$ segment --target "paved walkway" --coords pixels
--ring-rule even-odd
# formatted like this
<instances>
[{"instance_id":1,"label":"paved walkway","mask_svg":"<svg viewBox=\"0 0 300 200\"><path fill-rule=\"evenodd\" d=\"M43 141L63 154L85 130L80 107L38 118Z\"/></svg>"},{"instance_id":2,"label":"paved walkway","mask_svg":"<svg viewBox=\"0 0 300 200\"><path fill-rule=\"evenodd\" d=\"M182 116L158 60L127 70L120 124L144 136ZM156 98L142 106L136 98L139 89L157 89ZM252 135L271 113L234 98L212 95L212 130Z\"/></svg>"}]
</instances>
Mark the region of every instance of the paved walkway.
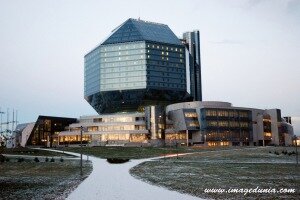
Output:
<instances>
[{"instance_id":1,"label":"paved walkway","mask_svg":"<svg viewBox=\"0 0 300 200\"><path fill-rule=\"evenodd\" d=\"M149 184L136 179L129 174L129 169L142 162L147 160L133 160L129 162L122 164L109 164L106 160L93 157L91 157L93 164L93 171L89 177L85 181L79 185L79 187L72 192L68 199L73 200L92 199L115 200L161 200L159 199L166 200L166 199L173 200L186 200L199 199L188 195L181 194L177 192L167 190L167 189L152 185Z\"/></svg>"},{"instance_id":2,"label":"paved walkway","mask_svg":"<svg viewBox=\"0 0 300 200\"><path fill-rule=\"evenodd\" d=\"M67 199L72 200L199 200L199 198L188 195L182 194L178 192L168 190L164 188L149 184L140 180L136 179L129 174L129 169L143 162L147 161L152 159L134 160L130 160L129 162L122 164L110 164L104 159L89 156L89 160L91 160L93 164L93 170L91 174L69 195ZM78 156L80 155L76 153L64 152L73 155ZM83 159L86 159L86 156L83 156Z\"/></svg>"}]
</instances>

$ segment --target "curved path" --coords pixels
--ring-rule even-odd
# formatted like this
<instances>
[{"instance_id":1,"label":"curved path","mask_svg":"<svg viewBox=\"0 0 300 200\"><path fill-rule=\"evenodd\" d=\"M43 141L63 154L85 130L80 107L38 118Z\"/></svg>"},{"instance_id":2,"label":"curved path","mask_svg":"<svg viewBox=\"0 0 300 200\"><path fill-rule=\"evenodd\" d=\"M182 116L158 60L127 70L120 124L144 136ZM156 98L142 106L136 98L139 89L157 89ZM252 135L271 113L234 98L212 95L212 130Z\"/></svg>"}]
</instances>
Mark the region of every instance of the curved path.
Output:
<instances>
[{"instance_id":1,"label":"curved path","mask_svg":"<svg viewBox=\"0 0 300 200\"><path fill-rule=\"evenodd\" d=\"M143 162L151 160L152 159L134 160L130 160L129 162L122 164L110 164L104 159L89 156L89 160L91 160L93 164L93 170L91 174L69 195L67 199L72 200L95 200L99 199L104 200L171 200L199 200L199 198L174 191L171 191L161 187L152 185L149 184L140 180L136 179L129 174L129 169ZM63 152L76 156L80 156L80 154L68 152ZM83 156L84 160L88 157Z\"/></svg>"}]
</instances>

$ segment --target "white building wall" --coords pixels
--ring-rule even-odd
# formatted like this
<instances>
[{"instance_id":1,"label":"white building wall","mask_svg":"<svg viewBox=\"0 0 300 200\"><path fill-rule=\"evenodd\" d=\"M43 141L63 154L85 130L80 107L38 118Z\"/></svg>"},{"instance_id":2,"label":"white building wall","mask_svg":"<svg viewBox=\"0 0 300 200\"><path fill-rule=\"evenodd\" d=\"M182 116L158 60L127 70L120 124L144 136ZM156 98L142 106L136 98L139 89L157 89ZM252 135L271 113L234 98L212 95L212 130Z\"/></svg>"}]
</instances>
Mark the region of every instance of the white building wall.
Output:
<instances>
[{"instance_id":1,"label":"white building wall","mask_svg":"<svg viewBox=\"0 0 300 200\"><path fill-rule=\"evenodd\" d=\"M270 115L271 119L271 125L272 139L271 144L278 145L279 145L279 133L278 126L280 122L278 122L277 109L268 109L270 110L266 110L266 113Z\"/></svg>"}]
</instances>

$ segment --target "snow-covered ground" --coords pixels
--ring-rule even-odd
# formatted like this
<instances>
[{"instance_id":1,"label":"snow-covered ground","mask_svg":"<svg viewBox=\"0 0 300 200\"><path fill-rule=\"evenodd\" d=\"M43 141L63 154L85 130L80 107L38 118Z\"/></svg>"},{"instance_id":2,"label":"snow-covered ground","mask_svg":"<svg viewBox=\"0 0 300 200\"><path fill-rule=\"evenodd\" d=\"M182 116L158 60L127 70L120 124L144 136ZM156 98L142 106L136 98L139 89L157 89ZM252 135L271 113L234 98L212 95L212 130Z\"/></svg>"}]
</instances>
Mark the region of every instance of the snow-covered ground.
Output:
<instances>
[{"instance_id":1,"label":"snow-covered ground","mask_svg":"<svg viewBox=\"0 0 300 200\"><path fill-rule=\"evenodd\" d=\"M174 200L199 200L200 198L184 194L174 191L170 191L164 188L157 186L151 185L147 183L140 180L136 179L129 174L129 169L143 162L151 160L152 159L134 160L130 160L129 162L121 164L110 164L104 159L89 156L89 160L91 160L93 164L93 170L89 177L84 180L68 197L67 199L72 200L94 200L98 199L105 200L167 200L165 199ZM79 156L80 154L68 152L64 152L72 155ZM88 158L84 155L83 158L85 160Z\"/></svg>"}]
</instances>

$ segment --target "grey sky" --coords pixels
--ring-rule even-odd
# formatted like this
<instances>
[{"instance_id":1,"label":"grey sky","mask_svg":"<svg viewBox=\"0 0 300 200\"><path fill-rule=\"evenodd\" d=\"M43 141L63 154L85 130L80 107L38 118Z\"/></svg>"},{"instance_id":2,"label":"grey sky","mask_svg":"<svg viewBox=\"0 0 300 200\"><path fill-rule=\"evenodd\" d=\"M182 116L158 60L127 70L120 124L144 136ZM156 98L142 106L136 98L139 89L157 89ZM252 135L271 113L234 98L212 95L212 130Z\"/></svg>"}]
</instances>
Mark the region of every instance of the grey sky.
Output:
<instances>
[{"instance_id":1,"label":"grey sky","mask_svg":"<svg viewBox=\"0 0 300 200\"><path fill-rule=\"evenodd\" d=\"M171 1L159 0L144 1L132 0L123 1L77 0L26 0L0 0L0 92L0 106L19 109L20 116L19 122L35 121L39 114L47 115L77 117L87 114L95 114L95 112L83 98L83 58L84 54L101 42L113 29L130 17L167 24L179 37L185 31L199 29L201 33L201 50L203 73L203 100L213 100L228 101L237 106L264 108L282 108L282 114L293 116L296 132L300 135L300 95L299 91L300 81L300 38L300 0L243 0L227 1L175 0Z\"/></svg>"}]
</instances>

